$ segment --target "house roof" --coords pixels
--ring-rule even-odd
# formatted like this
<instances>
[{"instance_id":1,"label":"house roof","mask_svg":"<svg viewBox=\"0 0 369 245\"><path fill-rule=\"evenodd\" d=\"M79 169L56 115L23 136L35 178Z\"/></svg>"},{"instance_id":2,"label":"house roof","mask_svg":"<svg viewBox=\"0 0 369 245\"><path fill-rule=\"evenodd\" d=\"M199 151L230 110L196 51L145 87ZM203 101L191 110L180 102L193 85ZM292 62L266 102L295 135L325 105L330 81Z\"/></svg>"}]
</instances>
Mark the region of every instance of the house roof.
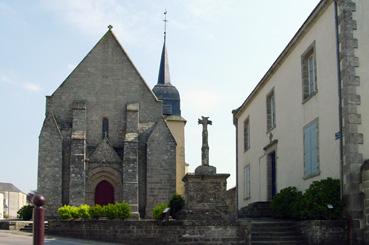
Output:
<instances>
[{"instance_id":1,"label":"house roof","mask_svg":"<svg viewBox=\"0 0 369 245\"><path fill-rule=\"evenodd\" d=\"M0 192L19 192L23 193L23 192L11 183L8 183L0 182Z\"/></svg>"},{"instance_id":2,"label":"house roof","mask_svg":"<svg viewBox=\"0 0 369 245\"><path fill-rule=\"evenodd\" d=\"M308 30L320 16L333 0L321 0L311 13L285 48L269 69L262 78L240 107L232 111L234 120L234 123L236 123L236 119L238 118L240 114L249 104L256 96L262 87L269 81L271 77L274 73L285 60L293 49L294 49L297 43L302 39L304 35Z\"/></svg>"}]
</instances>

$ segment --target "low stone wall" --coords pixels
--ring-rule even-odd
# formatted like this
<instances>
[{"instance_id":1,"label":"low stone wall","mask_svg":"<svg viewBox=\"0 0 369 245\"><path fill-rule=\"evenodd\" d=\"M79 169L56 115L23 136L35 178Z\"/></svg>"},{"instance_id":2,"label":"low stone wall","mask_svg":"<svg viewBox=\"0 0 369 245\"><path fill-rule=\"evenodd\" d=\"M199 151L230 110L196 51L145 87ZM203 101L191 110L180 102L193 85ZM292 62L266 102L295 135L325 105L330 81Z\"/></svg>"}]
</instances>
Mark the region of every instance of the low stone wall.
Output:
<instances>
[{"instance_id":1,"label":"low stone wall","mask_svg":"<svg viewBox=\"0 0 369 245\"><path fill-rule=\"evenodd\" d=\"M0 223L0 229L5 230L19 230L23 228L29 224L31 224L34 222L30 221L24 221L6 220L1 220Z\"/></svg>"},{"instance_id":2,"label":"low stone wall","mask_svg":"<svg viewBox=\"0 0 369 245\"><path fill-rule=\"evenodd\" d=\"M235 216L237 215L236 210L236 187L234 187L226 191L225 195L225 199L228 209L228 211L229 213L234 215Z\"/></svg>"},{"instance_id":3,"label":"low stone wall","mask_svg":"<svg viewBox=\"0 0 369 245\"><path fill-rule=\"evenodd\" d=\"M131 244L135 245L146 244L248 244L248 231L247 226L241 226L236 224L232 225L200 225L196 222L186 221L171 221L163 225L158 224L158 222L150 220L138 221L104 220L70 221L49 220L49 225L48 234L77 238L113 242L121 242L125 244Z\"/></svg>"},{"instance_id":4,"label":"low stone wall","mask_svg":"<svg viewBox=\"0 0 369 245\"><path fill-rule=\"evenodd\" d=\"M313 245L317 244L322 245L329 245L346 244L348 240L348 226L346 220L312 220L310 221L300 221L298 228L305 238L309 245Z\"/></svg>"}]
</instances>

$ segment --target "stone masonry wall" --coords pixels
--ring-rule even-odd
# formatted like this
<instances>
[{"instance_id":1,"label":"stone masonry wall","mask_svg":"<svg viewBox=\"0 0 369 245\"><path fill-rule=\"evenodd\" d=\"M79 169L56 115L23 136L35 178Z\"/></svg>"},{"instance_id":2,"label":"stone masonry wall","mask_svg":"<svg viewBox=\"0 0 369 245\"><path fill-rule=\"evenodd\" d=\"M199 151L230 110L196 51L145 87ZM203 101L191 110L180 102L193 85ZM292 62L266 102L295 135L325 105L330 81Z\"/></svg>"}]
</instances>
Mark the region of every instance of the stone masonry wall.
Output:
<instances>
[{"instance_id":1,"label":"stone masonry wall","mask_svg":"<svg viewBox=\"0 0 369 245\"><path fill-rule=\"evenodd\" d=\"M198 225L192 222L188 222L172 221L165 225L160 225L155 221L139 221L99 220L97 221L49 221L48 234L65 236L77 238L116 242L133 245L150 244L154 245L177 244L241 244L248 244L247 235L247 227L235 225L222 226L208 225Z\"/></svg>"},{"instance_id":2,"label":"stone masonry wall","mask_svg":"<svg viewBox=\"0 0 369 245\"><path fill-rule=\"evenodd\" d=\"M135 102L140 102L140 122L155 122L161 118L161 102L156 99L151 90L144 81L119 43L112 32L108 31L52 95L47 99L47 110L53 112L58 121L72 122L72 115L71 106L74 100L84 100L88 109L86 113L88 123L87 128L88 144L95 146L100 143L102 137L101 126L103 116L109 120L109 141L115 147L123 147L123 138L125 134L126 122L126 113L124 113L126 105Z\"/></svg>"},{"instance_id":3,"label":"stone masonry wall","mask_svg":"<svg viewBox=\"0 0 369 245\"><path fill-rule=\"evenodd\" d=\"M310 220L306 221L299 221L298 227L308 245L312 245L319 244L330 245L347 244L348 239L347 224L346 220Z\"/></svg>"},{"instance_id":4,"label":"stone masonry wall","mask_svg":"<svg viewBox=\"0 0 369 245\"><path fill-rule=\"evenodd\" d=\"M364 226L363 237L366 242L365 244L369 244L369 160L365 160L365 161L361 169L361 191L363 194L364 198L363 203L364 201Z\"/></svg>"},{"instance_id":5,"label":"stone masonry wall","mask_svg":"<svg viewBox=\"0 0 369 245\"><path fill-rule=\"evenodd\" d=\"M85 203L85 195L86 185L85 187L86 174L85 169L86 171L86 129L87 125L86 118L86 106L85 102L79 101L75 101L72 108L73 112L73 122L72 127L71 146L70 169L69 196L69 204L71 205L78 206Z\"/></svg>"},{"instance_id":6,"label":"stone masonry wall","mask_svg":"<svg viewBox=\"0 0 369 245\"><path fill-rule=\"evenodd\" d=\"M352 220L352 238L361 240L361 233L363 213L363 204L359 189L360 181L360 168L363 162L363 158L362 154L359 150L359 145L363 143L363 139L364 135L358 130L361 123L361 117L360 110L361 99L358 92L360 88L360 77L357 76L356 70L359 65L359 60L354 51L358 48L358 42L354 35L357 28L356 20L353 18L353 14L356 10L356 5L354 1L350 0L336 0L338 11L338 28L339 50L341 73L342 104L343 128L343 197L346 203L346 209L348 214Z\"/></svg>"},{"instance_id":7,"label":"stone masonry wall","mask_svg":"<svg viewBox=\"0 0 369 245\"><path fill-rule=\"evenodd\" d=\"M155 126L147 142L147 187L146 213L146 217L151 217L152 213L152 208L157 204L161 202L168 202L172 196L176 191L176 143L171 133L164 120L160 120Z\"/></svg>"},{"instance_id":8,"label":"stone masonry wall","mask_svg":"<svg viewBox=\"0 0 369 245\"><path fill-rule=\"evenodd\" d=\"M38 184L37 191L43 195L47 198L46 209L47 210L46 215L54 214L61 205L62 201L62 192L61 188L62 184L62 142L63 140L55 120L51 112L46 117L39 137L38 180Z\"/></svg>"}]
</instances>

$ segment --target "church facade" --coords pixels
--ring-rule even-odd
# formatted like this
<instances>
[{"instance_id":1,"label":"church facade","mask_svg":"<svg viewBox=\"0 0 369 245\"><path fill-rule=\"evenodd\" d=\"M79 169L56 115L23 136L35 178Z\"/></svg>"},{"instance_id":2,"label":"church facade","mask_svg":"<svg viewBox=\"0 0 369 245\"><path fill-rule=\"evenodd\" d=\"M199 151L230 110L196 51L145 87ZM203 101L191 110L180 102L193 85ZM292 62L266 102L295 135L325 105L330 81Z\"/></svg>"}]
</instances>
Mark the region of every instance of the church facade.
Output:
<instances>
[{"instance_id":1,"label":"church facade","mask_svg":"<svg viewBox=\"0 0 369 245\"><path fill-rule=\"evenodd\" d=\"M46 197L48 216L55 215L57 208L63 205L102 204L124 201L128 202L133 213L142 217L150 217L152 208L159 202L167 202L175 192L181 193L182 183L177 180L184 176L184 132L185 120L181 117L179 92L170 82L168 61L164 40L158 83L152 91L143 79L109 27L107 32L51 96L47 96L45 118L39 138L38 191Z\"/></svg>"}]
</instances>

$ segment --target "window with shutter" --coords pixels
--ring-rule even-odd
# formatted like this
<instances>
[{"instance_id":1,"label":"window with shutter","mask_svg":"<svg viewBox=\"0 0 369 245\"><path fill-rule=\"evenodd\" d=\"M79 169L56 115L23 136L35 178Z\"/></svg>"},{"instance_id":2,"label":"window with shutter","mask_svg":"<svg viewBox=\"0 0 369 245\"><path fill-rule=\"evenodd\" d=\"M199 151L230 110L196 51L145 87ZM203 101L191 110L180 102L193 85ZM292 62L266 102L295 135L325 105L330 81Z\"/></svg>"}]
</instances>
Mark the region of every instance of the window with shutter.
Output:
<instances>
[{"instance_id":1,"label":"window with shutter","mask_svg":"<svg viewBox=\"0 0 369 245\"><path fill-rule=\"evenodd\" d=\"M251 192L250 183L251 185L250 176L250 165L247 165L244 169L244 178L245 184L244 188L245 188L244 194L244 198L247 199L251 197Z\"/></svg>"},{"instance_id":2,"label":"window with shutter","mask_svg":"<svg viewBox=\"0 0 369 245\"><path fill-rule=\"evenodd\" d=\"M250 147L250 133L249 118L247 118L244 122L244 130L243 128L244 132L244 152L246 152Z\"/></svg>"},{"instance_id":3,"label":"window with shutter","mask_svg":"<svg viewBox=\"0 0 369 245\"><path fill-rule=\"evenodd\" d=\"M267 131L271 130L271 129L275 128L276 124L275 119L275 101L274 90L272 90L268 95L266 100L267 114Z\"/></svg>"},{"instance_id":4,"label":"window with shutter","mask_svg":"<svg viewBox=\"0 0 369 245\"><path fill-rule=\"evenodd\" d=\"M318 119L316 119L304 127L304 177L307 178L315 176L319 174L320 173L319 166L319 140L318 123Z\"/></svg>"},{"instance_id":5,"label":"window with shutter","mask_svg":"<svg viewBox=\"0 0 369 245\"><path fill-rule=\"evenodd\" d=\"M302 69L303 91L303 101L305 101L316 94L317 92L317 80L315 50L315 41L302 56Z\"/></svg>"}]
</instances>

